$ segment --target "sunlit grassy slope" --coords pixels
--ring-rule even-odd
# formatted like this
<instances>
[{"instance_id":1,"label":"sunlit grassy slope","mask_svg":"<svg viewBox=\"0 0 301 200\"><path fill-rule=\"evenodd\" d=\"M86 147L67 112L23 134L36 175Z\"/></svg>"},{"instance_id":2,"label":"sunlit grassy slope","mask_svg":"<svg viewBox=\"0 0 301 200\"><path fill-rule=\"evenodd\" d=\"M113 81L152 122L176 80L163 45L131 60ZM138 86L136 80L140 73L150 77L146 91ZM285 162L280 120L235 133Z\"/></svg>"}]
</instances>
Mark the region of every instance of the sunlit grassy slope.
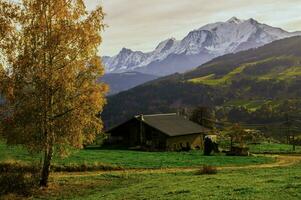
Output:
<instances>
[{"instance_id":1,"label":"sunlit grassy slope","mask_svg":"<svg viewBox=\"0 0 301 200\"><path fill-rule=\"evenodd\" d=\"M225 85L230 84L232 81L242 79L251 79L260 81L261 80L269 80L273 79L276 80L280 80L291 81L301 76L301 69L300 58L293 57L289 56L282 56L280 57L274 57L255 62L242 64L242 65L235 68L231 71L223 75L210 74L199 77L193 78L188 80L188 82L199 84L212 85L210 86Z\"/></svg>"},{"instance_id":2,"label":"sunlit grassy slope","mask_svg":"<svg viewBox=\"0 0 301 200\"><path fill-rule=\"evenodd\" d=\"M275 100L271 101L272 100L232 100L224 104L224 106L236 107L240 106L244 107L249 110L251 111L255 111L261 107L262 106L266 104L268 104L276 107L277 106L284 101Z\"/></svg>"},{"instance_id":3,"label":"sunlit grassy slope","mask_svg":"<svg viewBox=\"0 0 301 200\"><path fill-rule=\"evenodd\" d=\"M242 66L235 69L229 73L221 77L216 77L216 75L214 74L212 74L205 76L197 78L190 79L189 82L200 84L212 85L212 86L224 84L228 84L234 77L242 73L245 68L245 66Z\"/></svg>"}]
</instances>

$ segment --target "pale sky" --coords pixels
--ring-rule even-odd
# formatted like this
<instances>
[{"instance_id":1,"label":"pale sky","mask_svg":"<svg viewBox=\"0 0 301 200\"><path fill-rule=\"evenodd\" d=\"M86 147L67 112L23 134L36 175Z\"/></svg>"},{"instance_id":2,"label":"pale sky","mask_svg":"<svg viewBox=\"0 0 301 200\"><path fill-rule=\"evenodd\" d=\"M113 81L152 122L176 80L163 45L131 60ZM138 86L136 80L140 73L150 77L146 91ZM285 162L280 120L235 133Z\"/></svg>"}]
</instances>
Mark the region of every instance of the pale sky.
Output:
<instances>
[{"instance_id":1,"label":"pale sky","mask_svg":"<svg viewBox=\"0 0 301 200\"><path fill-rule=\"evenodd\" d=\"M140 50L145 52L153 50L159 42L168 38L173 37L177 39L181 39L187 35L189 31L197 29L206 24L221 21L225 21L235 16L241 19L246 19L253 18L261 22L290 31L294 31L301 30L301 0L86 0L87 4L90 9L94 7L98 4L102 5L106 14L105 23L109 26L103 34L103 43L100 48L100 55L116 55L124 46L133 50Z\"/></svg>"}]
</instances>

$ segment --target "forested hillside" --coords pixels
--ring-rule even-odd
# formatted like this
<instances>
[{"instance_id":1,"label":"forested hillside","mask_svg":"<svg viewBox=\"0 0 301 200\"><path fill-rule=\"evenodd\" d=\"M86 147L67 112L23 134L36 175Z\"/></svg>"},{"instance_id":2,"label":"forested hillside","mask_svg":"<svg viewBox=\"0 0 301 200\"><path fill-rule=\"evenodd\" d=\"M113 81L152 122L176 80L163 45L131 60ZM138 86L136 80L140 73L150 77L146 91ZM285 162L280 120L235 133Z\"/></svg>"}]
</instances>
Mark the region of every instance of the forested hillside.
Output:
<instances>
[{"instance_id":1,"label":"forested hillside","mask_svg":"<svg viewBox=\"0 0 301 200\"><path fill-rule=\"evenodd\" d=\"M109 85L109 91L108 95L111 95L119 93L119 92L127 90L132 88L138 85L140 85L151 80L153 80L157 78L157 76L152 75L148 74L145 74L137 72L126 72L122 73L109 73L104 75L101 80Z\"/></svg>"}]
</instances>

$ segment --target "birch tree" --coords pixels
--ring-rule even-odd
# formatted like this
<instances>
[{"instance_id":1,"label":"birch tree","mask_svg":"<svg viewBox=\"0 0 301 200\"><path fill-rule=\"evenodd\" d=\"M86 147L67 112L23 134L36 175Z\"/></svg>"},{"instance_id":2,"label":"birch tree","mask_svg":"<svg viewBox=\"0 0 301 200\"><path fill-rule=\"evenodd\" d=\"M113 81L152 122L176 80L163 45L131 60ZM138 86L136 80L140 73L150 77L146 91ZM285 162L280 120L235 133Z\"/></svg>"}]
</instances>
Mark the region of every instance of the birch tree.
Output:
<instances>
[{"instance_id":1,"label":"birch tree","mask_svg":"<svg viewBox=\"0 0 301 200\"><path fill-rule=\"evenodd\" d=\"M102 111L105 101L106 86L98 81L103 74L104 70L100 59L97 55L99 46L102 40L101 33L104 27L103 21L104 15L102 8L98 7L94 10L88 12L83 0L22 0L19 4L8 1L0 0L0 26L0 40L2 60L0 68L0 85L1 93L5 100L5 116L2 120L2 133L8 144L20 144L26 147L31 152L42 152L43 158L40 186L47 186L52 158L55 152L64 153L67 147L82 148L83 143L91 143L104 127L98 114Z\"/></svg>"}]
</instances>

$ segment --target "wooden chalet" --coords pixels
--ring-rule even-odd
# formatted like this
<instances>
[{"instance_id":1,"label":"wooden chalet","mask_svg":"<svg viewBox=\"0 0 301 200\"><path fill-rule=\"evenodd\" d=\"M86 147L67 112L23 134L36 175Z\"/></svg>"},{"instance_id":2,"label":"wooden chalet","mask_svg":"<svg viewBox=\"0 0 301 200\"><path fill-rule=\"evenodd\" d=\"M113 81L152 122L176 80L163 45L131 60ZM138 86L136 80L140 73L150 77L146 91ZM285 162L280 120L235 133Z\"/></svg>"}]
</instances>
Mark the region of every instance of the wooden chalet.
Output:
<instances>
[{"instance_id":1,"label":"wooden chalet","mask_svg":"<svg viewBox=\"0 0 301 200\"><path fill-rule=\"evenodd\" d=\"M197 124L189 120L182 116L175 114L158 114L156 115L138 115L123 123L107 131L109 136L106 143L108 144L121 146L131 148L139 148L149 150L173 151L195 149L199 149L203 148L203 142L204 136L210 131L204 127Z\"/></svg>"}]
</instances>

